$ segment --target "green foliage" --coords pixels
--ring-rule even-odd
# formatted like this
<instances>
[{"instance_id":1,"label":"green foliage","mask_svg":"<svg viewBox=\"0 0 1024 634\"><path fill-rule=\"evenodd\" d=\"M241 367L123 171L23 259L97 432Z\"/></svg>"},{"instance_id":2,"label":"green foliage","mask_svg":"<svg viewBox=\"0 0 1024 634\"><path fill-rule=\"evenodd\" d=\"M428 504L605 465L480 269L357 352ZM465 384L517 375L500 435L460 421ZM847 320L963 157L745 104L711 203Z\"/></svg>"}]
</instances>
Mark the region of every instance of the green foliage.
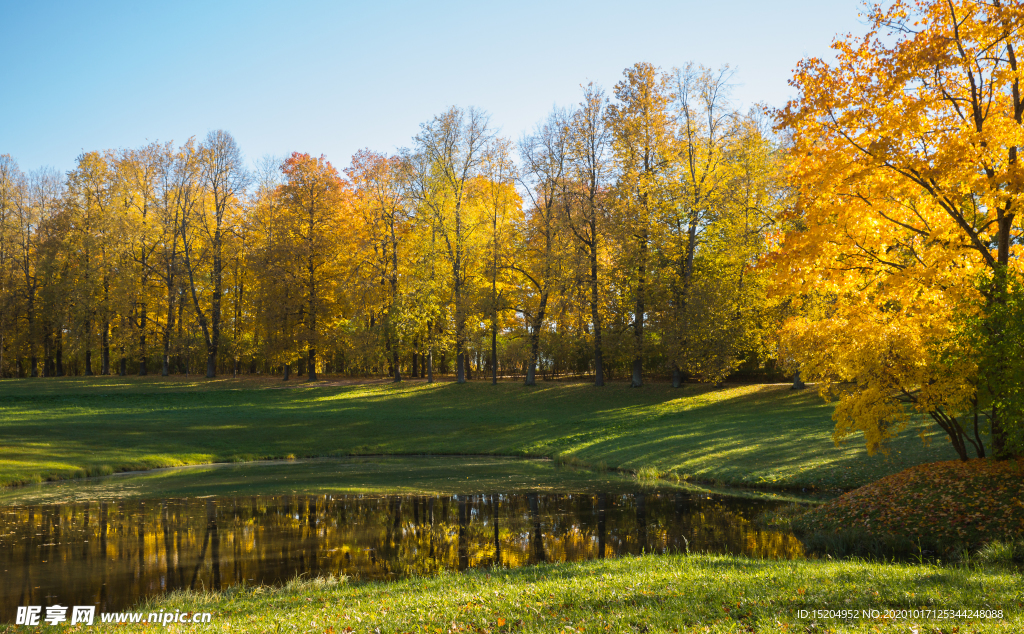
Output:
<instances>
[{"instance_id":1,"label":"green foliage","mask_svg":"<svg viewBox=\"0 0 1024 634\"><path fill-rule=\"evenodd\" d=\"M1024 455L1024 287L1019 273L1003 269L994 274L987 274L981 278L978 285L983 294L982 305L964 311L963 324L970 353L978 369L977 373L979 404L1001 422L1002 431L1005 435L1005 454Z\"/></svg>"}]
</instances>

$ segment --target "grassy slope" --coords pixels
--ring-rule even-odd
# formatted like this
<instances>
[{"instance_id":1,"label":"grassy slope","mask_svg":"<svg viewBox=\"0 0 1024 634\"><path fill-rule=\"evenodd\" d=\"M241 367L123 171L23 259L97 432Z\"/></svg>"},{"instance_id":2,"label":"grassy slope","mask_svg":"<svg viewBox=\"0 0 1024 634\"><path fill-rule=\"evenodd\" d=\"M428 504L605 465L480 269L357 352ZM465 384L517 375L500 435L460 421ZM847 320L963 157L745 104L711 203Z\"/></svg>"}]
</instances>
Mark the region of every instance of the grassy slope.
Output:
<instances>
[{"instance_id":1,"label":"grassy slope","mask_svg":"<svg viewBox=\"0 0 1024 634\"><path fill-rule=\"evenodd\" d=\"M1020 603L1019 576L1008 570L870 563L859 561L763 561L716 555L664 555L492 571L480 570L386 583L325 585L314 582L294 582L280 589L238 589L221 594L179 594L161 598L139 611L211 612L215 629L272 632L479 632L646 632L921 631L1020 632L1024 625ZM1003 610L1003 618L930 620L923 618L824 620L798 617L799 610L869 609ZM165 631L194 631L195 626L171 625ZM146 629L141 625L125 625L118 631L137 632Z\"/></svg>"},{"instance_id":2,"label":"grassy slope","mask_svg":"<svg viewBox=\"0 0 1024 634\"><path fill-rule=\"evenodd\" d=\"M889 456L868 457L857 439L837 449L831 441L831 407L811 391L791 392L786 385L729 387L715 390L698 385L676 390L662 383L635 390L618 383L599 389L586 384L549 383L529 390L518 384L440 383L428 386L423 383L307 386L265 379L190 381L178 379L108 377L0 380L0 484L79 476L126 469L263 458L364 454L491 454L540 456L569 455L588 463L633 469L649 465L702 479L735 483L853 488L918 463L953 458L949 445L939 436L928 448L912 433L894 444Z\"/></svg>"}]
</instances>

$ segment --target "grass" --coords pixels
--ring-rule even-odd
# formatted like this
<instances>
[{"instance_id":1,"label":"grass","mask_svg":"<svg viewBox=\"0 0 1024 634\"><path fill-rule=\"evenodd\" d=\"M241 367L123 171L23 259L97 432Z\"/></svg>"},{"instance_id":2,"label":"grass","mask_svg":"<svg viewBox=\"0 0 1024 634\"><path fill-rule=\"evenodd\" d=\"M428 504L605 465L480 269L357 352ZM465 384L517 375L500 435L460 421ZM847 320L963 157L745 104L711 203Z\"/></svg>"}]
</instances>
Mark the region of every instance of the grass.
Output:
<instances>
[{"instance_id":1,"label":"grass","mask_svg":"<svg viewBox=\"0 0 1024 634\"><path fill-rule=\"evenodd\" d=\"M892 564L829 560L768 561L729 556L696 554L687 556L665 555L508 569L479 570L385 583L354 584L335 579L296 580L280 588L237 587L224 592L180 592L164 596L136 609L142 612L212 612L211 627L218 630L274 632L465 632L488 633L523 632L612 632L616 633L699 632L1019 632L1024 625L1019 574L999 567ZM1002 610L1002 618L905 618L882 618L887 610ZM828 619L801 615L801 610L878 610L878 618ZM121 625L120 632L147 632L153 625ZM160 631L190 631L197 626L171 624Z\"/></svg>"},{"instance_id":2,"label":"grass","mask_svg":"<svg viewBox=\"0 0 1024 634\"><path fill-rule=\"evenodd\" d=\"M0 486L158 467L277 458L395 454L555 456L564 464L589 465L732 485L836 490L854 488L917 464L954 457L944 438L932 432L926 447L911 429L892 445L889 455L868 456L857 438L838 448L831 443L831 407L810 390L795 393L786 385L742 385L716 389L692 384L678 390L657 382L636 390L619 383L600 388L580 383L549 383L530 390L517 383L452 383L300 384L264 378L192 380L178 378L69 377L0 380Z\"/></svg>"},{"instance_id":3,"label":"grass","mask_svg":"<svg viewBox=\"0 0 1024 634\"><path fill-rule=\"evenodd\" d=\"M727 492L689 483L660 480L649 482L628 474L568 467L549 460L459 456L447 457L386 456L220 464L172 468L120 474L86 480L69 480L14 487L0 491L0 504L60 504L90 501L110 502L132 498L234 497L254 495L322 494L437 495L477 494L481 492L588 493L633 493L641 486L651 484L661 491L685 491L703 493L722 493ZM760 490L728 490L729 495L778 501L805 501L807 496Z\"/></svg>"}]
</instances>

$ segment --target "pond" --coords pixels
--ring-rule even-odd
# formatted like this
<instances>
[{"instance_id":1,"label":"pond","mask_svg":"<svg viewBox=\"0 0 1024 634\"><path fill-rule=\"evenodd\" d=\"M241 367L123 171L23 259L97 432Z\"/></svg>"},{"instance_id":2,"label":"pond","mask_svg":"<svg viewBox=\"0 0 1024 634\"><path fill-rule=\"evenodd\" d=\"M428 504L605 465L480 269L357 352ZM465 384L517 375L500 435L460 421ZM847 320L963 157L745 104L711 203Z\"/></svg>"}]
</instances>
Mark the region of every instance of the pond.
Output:
<instances>
[{"instance_id":1,"label":"pond","mask_svg":"<svg viewBox=\"0 0 1024 634\"><path fill-rule=\"evenodd\" d=\"M555 468L550 462L483 459L398 459L311 461L168 470L17 489L0 496L0 620L12 619L18 605L96 605L99 611L121 611L145 598L174 589L222 589L238 584L280 584L298 575L346 575L355 580L382 580L478 567L526 565L654 553L701 551L744 554L754 557L787 558L802 557L802 544L790 533L757 527L751 520L780 501L732 497L662 483L646 488L631 478Z\"/></svg>"}]
</instances>

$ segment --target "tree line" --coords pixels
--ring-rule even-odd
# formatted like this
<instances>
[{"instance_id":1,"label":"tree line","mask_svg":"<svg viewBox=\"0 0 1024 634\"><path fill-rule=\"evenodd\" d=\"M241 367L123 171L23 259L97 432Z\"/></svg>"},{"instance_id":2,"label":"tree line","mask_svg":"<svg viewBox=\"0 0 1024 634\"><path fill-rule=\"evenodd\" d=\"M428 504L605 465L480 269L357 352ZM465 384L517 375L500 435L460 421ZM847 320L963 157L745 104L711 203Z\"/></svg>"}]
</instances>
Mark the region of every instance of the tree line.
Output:
<instances>
[{"instance_id":1,"label":"tree line","mask_svg":"<svg viewBox=\"0 0 1024 634\"><path fill-rule=\"evenodd\" d=\"M780 146L760 111L738 112L728 100L728 73L692 65L666 71L642 62L626 69L610 95L595 85L584 86L579 104L552 112L517 142L496 134L485 111L453 107L423 123L409 147L390 155L361 149L341 171L327 160L296 152L284 160L265 158L249 170L233 137L222 129L185 142L83 153L66 175L47 168L24 174L9 155L0 156L0 377L78 375L271 373L315 380L322 373L427 377L453 373L457 380L518 376L533 385L539 373L589 375L598 385L621 376L637 387L651 374L718 383L741 367L758 368L771 358L781 305L769 297L765 260L789 194L782 179Z\"/></svg>"},{"instance_id":2,"label":"tree line","mask_svg":"<svg viewBox=\"0 0 1024 634\"><path fill-rule=\"evenodd\" d=\"M452 108L423 123L409 148L390 155L361 150L340 173L325 159L297 153L247 172L231 135L213 131L203 141L83 154L67 175L44 170L24 175L9 156L0 157L0 376L140 372L259 372L316 377L319 372L426 377L454 373L458 381L514 376L534 385L538 373L590 375L597 385L618 377L640 387L651 374L718 383L741 368L778 367L835 399L836 443L858 433L873 452L916 421L929 419L946 434L959 458L1020 455L1024 447L1024 241L1018 210L1024 191L1019 159L1024 118L1018 50L1024 38L1024 5L993 0L900 1L865 6L868 34L835 39L835 60L801 60L790 83L797 94L782 110L739 112L728 102L728 73L691 65L666 71L642 62L627 68L609 95L589 84L574 107L554 110L518 142L498 136L482 110Z\"/></svg>"}]
</instances>

